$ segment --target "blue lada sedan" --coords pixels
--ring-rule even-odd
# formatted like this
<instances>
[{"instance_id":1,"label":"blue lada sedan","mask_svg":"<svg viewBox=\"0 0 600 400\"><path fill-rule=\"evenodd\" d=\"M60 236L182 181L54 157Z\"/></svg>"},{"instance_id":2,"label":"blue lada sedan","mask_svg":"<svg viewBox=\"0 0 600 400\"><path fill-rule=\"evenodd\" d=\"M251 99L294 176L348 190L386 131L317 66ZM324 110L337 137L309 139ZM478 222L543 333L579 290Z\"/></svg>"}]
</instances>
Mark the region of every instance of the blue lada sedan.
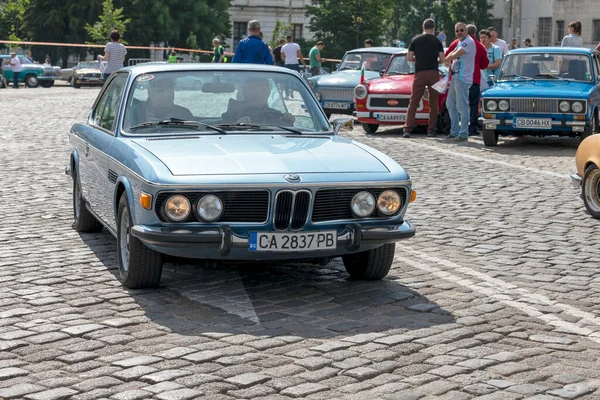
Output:
<instances>
[{"instance_id":1,"label":"blue lada sedan","mask_svg":"<svg viewBox=\"0 0 600 400\"><path fill-rule=\"evenodd\" d=\"M413 236L416 229L404 219L408 204L416 196L408 173L387 155L362 144L336 135L349 119L335 120L331 125L306 82L295 72L284 68L241 64L146 64L123 69L113 73L99 94L86 121L72 126L70 133L71 153L66 172L72 177L73 189L74 229L80 232L96 232L105 228L117 238L117 256L122 284L130 288L157 287L161 278L163 255L219 260L309 260L322 263L340 255L349 274L357 279L380 279L386 276L393 262L395 242ZM285 99L281 90L293 90L293 98Z\"/></svg>"},{"instance_id":2,"label":"blue lada sedan","mask_svg":"<svg viewBox=\"0 0 600 400\"><path fill-rule=\"evenodd\" d=\"M496 146L500 135L532 135L543 136L550 135L587 137L598 132L600 101L600 53L591 49L562 47L533 47L510 51L504 58L496 84L482 93L482 107L483 141L486 146Z\"/></svg>"}]
</instances>

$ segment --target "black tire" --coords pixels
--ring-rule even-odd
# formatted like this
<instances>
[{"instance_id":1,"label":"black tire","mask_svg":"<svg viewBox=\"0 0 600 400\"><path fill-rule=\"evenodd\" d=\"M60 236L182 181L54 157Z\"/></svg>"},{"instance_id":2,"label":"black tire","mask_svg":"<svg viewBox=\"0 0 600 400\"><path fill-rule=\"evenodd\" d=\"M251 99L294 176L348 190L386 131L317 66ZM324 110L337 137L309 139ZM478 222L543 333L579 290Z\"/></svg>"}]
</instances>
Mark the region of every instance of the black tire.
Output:
<instances>
[{"instance_id":1,"label":"black tire","mask_svg":"<svg viewBox=\"0 0 600 400\"><path fill-rule=\"evenodd\" d=\"M119 202L117 216L117 253L120 276L120 280L123 286L131 289L148 288L153 288L158 287L161 278L163 261L162 254L154 251L145 246L142 242L130 233L132 217L126 197L124 193ZM123 253L125 249L128 253Z\"/></svg>"},{"instance_id":2,"label":"black tire","mask_svg":"<svg viewBox=\"0 0 600 400\"><path fill-rule=\"evenodd\" d=\"M484 128L482 133L484 145L487 146L497 146L499 134L494 130Z\"/></svg>"},{"instance_id":3,"label":"black tire","mask_svg":"<svg viewBox=\"0 0 600 400\"><path fill-rule=\"evenodd\" d=\"M25 85L29 88L37 88L39 85L40 87L40 82L36 75L34 74L27 74L26 76L25 74L24 81Z\"/></svg>"},{"instance_id":4,"label":"black tire","mask_svg":"<svg viewBox=\"0 0 600 400\"><path fill-rule=\"evenodd\" d=\"M43 88L50 88L54 86L54 81L52 80L48 80L44 81L41 81L40 84Z\"/></svg>"},{"instance_id":5,"label":"black tire","mask_svg":"<svg viewBox=\"0 0 600 400\"><path fill-rule=\"evenodd\" d=\"M373 124L361 123L361 125L364 131L369 134L374 134L378 130L379 126L378 124Z\"/></svg>"},{"instance_id":6,"label":"black tire","mask_svg":"<svg viewBox=\"0 0 600 400\"><path fill-rule=\"evenodd\" d=\"M82 86L76 82L75 79L72 79L71 82L71 86L76 89L78 89Z\"/></svg>"},{"instance_id":7,"label":"black tire","mask_svg":"<svg viewBox=\"0 0 600 400\"><path fill-rule=\"evenodd\" d=\"M448 109L444 106L440 113L439 111L437 122L437 134L442 136L446 136L450 134L451 126L451 122L449 114Z\"/></svg>"},{"instance_id":8,"label":"black tire","mask_svg":"<svg viewBox=\"0 0 600 400\"><path fill-rule=\"evenodd\" d=\"M103 228L103 226L90 211L86 208L85 201L82 196L80 184L75 170L73 170L73 193L72 197L73 201L73 215L74 219L72 227L78 232L100 232Z\"/></svg>"},{"instance_id":9,"label":"black tire","mask_svg":"<svg viewBox=\"0 0 600 400\"><path fill-rule=\"evenodd\" d=\"M587 167L582 180L582 197L586 208L591 215L596 219L600 219L600 171L595 164L592 164Z\"/></svg>"},{"instance_id":10,"label":"black tire","mask_svg":"<svg viewBox=\"0 0 600 400\"><path fill-rule=\"evenodd\" d=\"M594 134L598 133L598 114L597 110L594 110L594 113L591 120L590 125L590 126L585 128L585 129L581 134L581 139L582 141L586 138Z\"/></svg>"},{"instance_id":11,"label":"black tire","mask_svg":"<svg viewBox=\"0 0 600 400\"><path fill-rule=\"evenodd\" d=\"M394 259L395 243L389 243L381 246L375 249L358 253L346 255L342 257L345 268L352 278L364 280L379 280L383 278L388 274Z\"/></svg>"}]
</instances>

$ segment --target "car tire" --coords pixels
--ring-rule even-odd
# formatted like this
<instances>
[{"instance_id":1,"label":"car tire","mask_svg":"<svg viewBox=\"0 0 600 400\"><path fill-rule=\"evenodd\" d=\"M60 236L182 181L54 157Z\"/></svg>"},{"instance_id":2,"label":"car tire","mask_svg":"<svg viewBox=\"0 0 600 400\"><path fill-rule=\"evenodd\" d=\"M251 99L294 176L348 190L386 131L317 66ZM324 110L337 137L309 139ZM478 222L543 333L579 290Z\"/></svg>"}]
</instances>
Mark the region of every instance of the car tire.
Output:
<instances>
[{"instance_id":1,"label":"car tire","mask_svg":"<svg viewBox=\"0 0 600 400\"><path fill-rule=\"evenodd\" d=\"M103 225L98 220L86 207L82 194L79 180L75 172L73 174L73 213L74 221L72 227L78 232L86 233L99 232L103 229Z\"/></svg>"},{"instance_id":2,"label":"car tire","mask_svg":"<svg viewBox=\"0 0 600 400\"><path fill-rule=\"evenodd\" d=\"M444 106L442 111L438 114L437 123L437 134L442 136L446 136L450 134L451 126L451 122L449 114L448 109Z\"/></svg>"},{"instance_id":3,"label":"car tire","mask_svg":"<svg viewBox=\"0 0 600 400\"><path fill-rule=\"evenodd\" d=\"M29 88L37 88L40 84L39 80L35 74L27 74L26 76L25 74L24 81L25 85Z\"/></svg>"},{"instance_id":4,"label":"car tire","mask_svg":"<svg viewBox=\"0 0 600 400\"><path fill-rule=\"evenodd\" d=\"M497 146L499 134L496 131L496 130L484 128L482 132L483 140L485 146Z\"/></svg>"},{"instance_id":5,"label":"car tire","mask_svg":"<svg viewBox=\"0 0 600 400\"><path fill-rule=\"evenodd\" d=\"M349 254L342 257L345 268L352 278L363 280L379 280L384 278L388 273L394 260L395 243L389 243L374 249L358 253Z\"/></svg>"},{"instance_id":6,"label":"car tire","mask_svg":"<svg viewBox=\"0 0 600 400\"><path fill-rule=\"evenodd\" d=\"M598 111L596 108L590 122L590 126L586 128L585 129L582 133L581 135L581 139L582 141L588 137L597 133L598 133Z\"/></svg>"},{"instance_id":7,"label":"car tire","mask_svg":"<svg viewBox=\"0 0 600 400\"><path fill-rule=\"evenodd\" d=\"M42 86L44 88L50 88L54 86L54 81L52 80L48 80L50 81L44 81L40 82L40 86Z\"/></svg>"},{"instance_id":8,"label":"car tire","mask_svg":"<svg viewBox=\"0 0 600 400\"><path fill-rule=\"evenodd\" d=\"M77 83L73 78L71 81L71 86L76 89L78 89L82 86L81 85Z\"/></svg>"},{"instance_id":9,"label":"car tire","mask_svg":"<svg viewBox=\"0 0 600 400\"><path fill-rule=\"evenodd\" d=\"M163 261L162 254L154 251L147 247L137 238L131 234L131 225L132 217L125 193L119 201L117 216L117 253L120 276L120 280L123 286L131 289L150 288L158 287L161 278Z\"/></svg>"},{"instance_id":10,"label":"car tire","mask_svg":"<svg viewBox=\"0 0 600 400\"><path fill-rule=\"evenodd\" d=\"M373 124L361 123L361 125L364 131L368 134L374 134L378 130L379 126L378 124Z\"/></svg>"},{"instance_id":11,"label":"car tire","mask_svg":"<svg viewBox=\"0 0 600 400\"><path fill-rule=\"evenodd\" d=\"M591 215L596 219L600 219L600 170L596 165L592 164L586 168L582 181L582 197L586 208Z\"/></svg>"}]
</instances>

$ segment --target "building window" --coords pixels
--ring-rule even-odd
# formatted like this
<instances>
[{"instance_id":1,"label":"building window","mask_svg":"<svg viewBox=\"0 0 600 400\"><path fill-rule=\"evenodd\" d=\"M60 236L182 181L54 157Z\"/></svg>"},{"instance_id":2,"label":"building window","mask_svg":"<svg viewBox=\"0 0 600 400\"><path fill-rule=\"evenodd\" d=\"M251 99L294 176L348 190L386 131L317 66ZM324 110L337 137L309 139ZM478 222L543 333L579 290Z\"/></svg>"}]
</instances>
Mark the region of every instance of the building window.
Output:
<instances>
[{"instance_id":1,"label":"building window","mask_svg":"<svg viewBox=\"0 0 600 400\"><path fill-rule=\"evenodd\" d=\"M234 22L233 27L233 47L234 51L236 49L239 42L241 40L247 36L247 28L248 22Z\"/></svg>"},{"instance_id":2,"label":"building window","mask_svg":"<svg viewBox=\"0 0 600 400\"><path fill-rule=\"evenodd\" d=\"M539 46L548 46L551 44L552 22L552 17L546 18L539 18L539 25L538 42Z\"/></svg>"},{"instance_id":3,"label":"building window","mask_svg":"<svg viewBox=\"0 0 600 400\"><path fill-rule=\"evenodd\" d=\"M556 36L556 42L561 43L564 36L565 31L564 20L560 20L562 21L556 21L556 27L557 31Z\"/></svg>"},{"instance_id":4,"label":"building window","mask_svg":"<svg viewBox=\"0 0 600 400\"><path fill-rule=\"evenodd\" d=\"M293 24L292 29L292 33L293 39L294 41L298 40L302 38L303 25L301 24Z\"/></svg>"},{"instance_id":5,"label":"building window","mask_svg":"<svg viewBox=\"0 0 600 400\"><path fill-rule=\"evenodd\" d=\"M495 28L498 34L498 38L503 38L503 20L501 19L492 19L492 23L491 26Z\"/></svg>"},{"instance_id":6,"label":"building window","mask_svg":"<svg viewBox=\"0 0 600 400\"><path fill-rule=\"evenodd\" d=\"M600 42L600 20L593 20L593 42Z\"/></svg>"}]
</instances>

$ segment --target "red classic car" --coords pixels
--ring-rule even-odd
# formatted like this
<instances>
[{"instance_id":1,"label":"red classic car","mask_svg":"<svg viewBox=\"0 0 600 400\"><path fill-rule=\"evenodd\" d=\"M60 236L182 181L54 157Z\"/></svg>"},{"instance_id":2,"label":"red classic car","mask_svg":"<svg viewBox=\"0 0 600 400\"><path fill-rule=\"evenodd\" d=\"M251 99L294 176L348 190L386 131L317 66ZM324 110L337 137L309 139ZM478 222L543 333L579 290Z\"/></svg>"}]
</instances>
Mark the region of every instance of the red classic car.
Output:
<instances>
[{"instance_id":1,"label":"red classic car","mask_svg":"<svg viewBox=\"0 0 600 400\"><path fill-rule=\"evenodd\" d=\"M356 108L356 116L359 122L367 133L375 133L380 125L403 125L405 121L412 90L415 70L414 62L408 62L406 59L407 51L394 55L383 72L381 78L371 79L356 87L354 93ZM438 133L443 134L449 133L450 123L448 113L444 106L446 95L439 95L438 99L440 112L438 118ZM427 125L429 117L428 92L426 89L416 113L415 125ZM444 76L448 73L448 69L440 64L440 76Z\"/></svg>"}]
</instances>

